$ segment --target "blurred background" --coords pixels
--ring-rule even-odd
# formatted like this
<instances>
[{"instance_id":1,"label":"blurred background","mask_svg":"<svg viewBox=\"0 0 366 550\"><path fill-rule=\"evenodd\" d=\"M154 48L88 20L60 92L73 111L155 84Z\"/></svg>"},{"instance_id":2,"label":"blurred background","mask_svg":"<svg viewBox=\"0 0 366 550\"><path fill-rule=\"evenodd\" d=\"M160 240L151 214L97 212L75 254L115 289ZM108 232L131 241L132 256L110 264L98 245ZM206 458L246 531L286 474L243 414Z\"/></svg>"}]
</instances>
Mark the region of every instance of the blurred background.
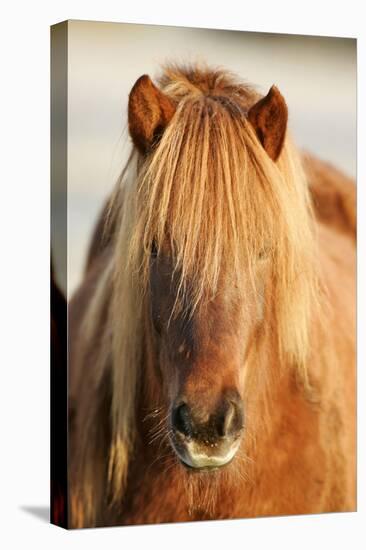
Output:
<instances>
[{"instance_id":1,"label":"blurred background","mask_svg":"<svg viewBox=\"0 0 366 550\"><path fill-rule=\"evenodd\" d=\"M232 70L265 94L274 82L285 96L289 109L289 127L298 145L329 161L351 176L356 177L356 40L348 39L211 30L116 23L99 23L83 21L70 21L68 25L68 269L68 297L72 295L81 280L89 241L96 219L122 168L129 152L130 143L126 128L127 103L129 91L138 77L146 72L154 79L164 61L203 62ZM58 252L54 251L55 276L63 270Z\"/></svg>"}]
</instances>

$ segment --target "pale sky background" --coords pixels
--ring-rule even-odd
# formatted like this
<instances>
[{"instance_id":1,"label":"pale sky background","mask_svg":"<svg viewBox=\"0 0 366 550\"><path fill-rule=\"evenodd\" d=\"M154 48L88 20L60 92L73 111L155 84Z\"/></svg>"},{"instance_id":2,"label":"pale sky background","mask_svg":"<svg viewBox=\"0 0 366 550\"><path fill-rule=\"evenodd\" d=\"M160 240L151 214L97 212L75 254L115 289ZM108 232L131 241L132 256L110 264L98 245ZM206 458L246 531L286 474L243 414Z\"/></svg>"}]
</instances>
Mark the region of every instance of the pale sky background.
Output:
<instances>
[{"instance_id":1,"label":"pale sky background","mask_svg":"<svg viewBox=\"0 0 366 550\"><path fill-rule=\"evenodd\" d=\"M126 126L128 93L138 77L145 73L153 77L159 73L159 66L166 61L203 61L211 65L226 67L257 87L260 92L266 93L272 84L276 84L286 99L289 109L289 126L297 144L334 164L351 176L356 177L356 40L342 39L211 30L116 23L103 23L70 21L68 36L68 108L68 293L70 297L81 280L88 244L97 215L123 166L130 147ZM58 263L58 253L54 250L55 272L63 270Z\"/></svg>"}]
</instances>

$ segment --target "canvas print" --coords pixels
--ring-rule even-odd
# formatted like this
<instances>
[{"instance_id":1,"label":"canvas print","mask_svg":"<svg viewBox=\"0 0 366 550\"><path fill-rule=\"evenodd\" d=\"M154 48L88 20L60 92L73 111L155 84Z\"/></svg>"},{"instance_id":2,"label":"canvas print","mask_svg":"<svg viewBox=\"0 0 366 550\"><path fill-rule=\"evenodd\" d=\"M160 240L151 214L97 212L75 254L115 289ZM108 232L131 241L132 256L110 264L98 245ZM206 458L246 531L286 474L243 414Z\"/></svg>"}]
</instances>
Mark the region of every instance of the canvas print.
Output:
<instances>
[{"instance_id":1,"label":"canvas print","mask_svg":"<svg viewBox=\"0 0 366 550\"><path fill-rule=\"evenodd\" d=\"M51 389L51 498L52 522L68 528L131 525L356 511L355 309L356 209L356 40L348 39L77 21L68 21L51 27L52 166Z\"/></svg>"}]
</instances>

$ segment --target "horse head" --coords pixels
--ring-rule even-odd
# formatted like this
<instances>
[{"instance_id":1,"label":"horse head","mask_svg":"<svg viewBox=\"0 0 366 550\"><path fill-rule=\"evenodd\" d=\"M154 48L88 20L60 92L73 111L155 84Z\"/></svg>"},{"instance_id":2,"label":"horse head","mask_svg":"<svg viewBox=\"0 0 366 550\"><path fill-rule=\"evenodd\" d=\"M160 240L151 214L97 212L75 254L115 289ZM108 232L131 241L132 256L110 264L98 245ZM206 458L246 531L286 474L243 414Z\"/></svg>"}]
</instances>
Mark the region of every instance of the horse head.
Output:
<instances>
[{"instance_id":1,"label":"horse head","mask_svg":"<svg viewBox=\"0 0 366 550\"><path fill-rule=\"evenodd\" d=\"M264 316L265 293L269 291L270 255L262 241L254 246L254 256L244 251L235 259L241 261L239 278L235 270L236 261L222 249L230 236L219 233L232 230L232 240L237 239L233 254L242 246L243 228L229 226L235 219L237 206L230 195L229 166L225 175L225 163L230 162L230 150L220 157L219 146L227 147L225 135L218 135L215 125L222 113L228 114L223 125L233 122L236 132L245 132L249 125L269 158L274 162L280 154L284 140L287 120L287 106L276 87L272 87L267 96L247 107L248 96L240 107L230 101L230 95L224 90L215 94L208 90L185 106L189 114L183 112L184 106L154 85L148 76L144 75L136 82L129 96L129 132L147 170L156 162L156 151L164 147L164 137L173 119L181 114L186 126L175 130L177 134L176 158L166 159L166 163L186 163L175 170L176 180L169 182L169 190L162 188L158 199L167 206L163 213L158 205L147 220L147 226L156 215L164 219L162 228L156 219L145 245L149 258L147 263L148 313L156 362L162 382L167 411L167 427L170 443L181 463L189 468L204 470L216 469L230 463L240 446L246 419L245 395L246 361ZM227 226L208 227L219 220L211 208L231 207L231 219ZM191 139L197 131L201 137L200 149L180 156L181 150L191 146ZM220 182L217 173L210 179L210 172L221 169L226 183ZM195 209L200 210L207 217L197 222ZM166 167L159 159L160 175L163 179ZM194 175L199 175L198 181L189 181L189 170ZM145 194L147 184L142 181L140 193ZM181 201L182 193L189 201L191 193L191 204ZM212 204L207 209L201 202L211 200ZM152 194L150 189L145 197L148 203ZM202 165L198 169L192 170L193 163ZM202 195L200 188L206 187L206 196ZM216 156L224 162L211 161Z\"/></svg>"}]
</instances>

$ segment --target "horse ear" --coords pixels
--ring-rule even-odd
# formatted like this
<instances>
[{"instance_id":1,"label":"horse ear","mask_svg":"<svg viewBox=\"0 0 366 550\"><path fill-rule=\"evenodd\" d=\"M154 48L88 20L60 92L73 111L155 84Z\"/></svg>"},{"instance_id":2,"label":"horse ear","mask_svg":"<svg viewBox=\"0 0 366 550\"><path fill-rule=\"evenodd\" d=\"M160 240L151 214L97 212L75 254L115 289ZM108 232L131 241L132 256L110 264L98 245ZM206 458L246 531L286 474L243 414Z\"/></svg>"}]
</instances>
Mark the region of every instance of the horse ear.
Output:
<instances>
[{"instance_id":1,"label":"horse ear","mask_svg":"<svg viewBox=\"0 0 366 550\"><path fill-rule=\"evenodd\" d=\"M164 131L165 128L175 113L175 106L168 96L162 93L152 82L148 75L143 75L137 80L132 89L129 96L128 111L128 116L129 132L134 143L141 153L145 154L150 148L155 138Z\"/></svg>"},{"instance_id":2,"label":"horse ear","mask_svg":"<svg viewBox=\"0 0 366 550\"><path fill-rule=\"evenodd\" d=\"M286 102L276 86L273 85L266 96L251 107L248 113L248 118L256 133L264 149L272 160L276 161L281 152L286 132L288 113Z\"/></svg>"}]
</instances>

